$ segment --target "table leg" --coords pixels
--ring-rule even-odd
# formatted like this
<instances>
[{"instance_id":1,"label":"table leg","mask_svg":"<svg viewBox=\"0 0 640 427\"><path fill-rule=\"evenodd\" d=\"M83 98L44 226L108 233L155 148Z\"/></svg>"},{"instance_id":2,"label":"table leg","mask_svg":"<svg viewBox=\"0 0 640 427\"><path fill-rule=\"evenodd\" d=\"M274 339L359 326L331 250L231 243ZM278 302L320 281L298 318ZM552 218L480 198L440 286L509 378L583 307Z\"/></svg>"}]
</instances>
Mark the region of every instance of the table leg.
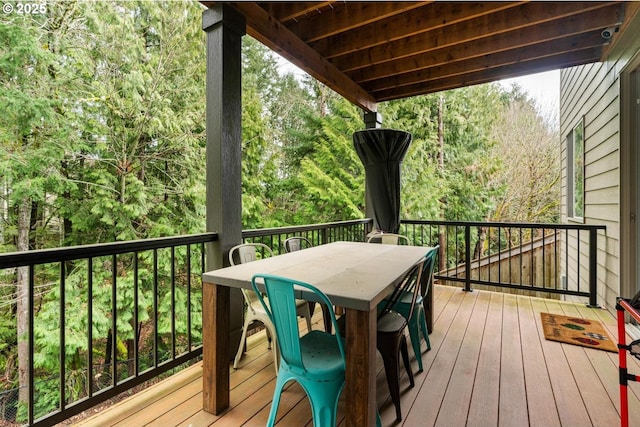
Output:
<instances>
[{"instance_id":1,"label":"table leg","mask_svg":"<svg viewBox=\"0 0 640 427\"><path fill-rule=\"evenodd\" d=\"M376 425L376 307L370 312L346 309L346 382L345 387L346 427L363 427L368 426L372 427Z\"/></svg>"},{"instance_id":2,"label":"table leg","mask_svg":"<svg viewBox=\"0 0 640 427\"><path fill-rule=\"evenodd\" d=\"M230 397L229 369L230 355L229 347L230 299L230 288L208 283L203 283L203 290L203 410L217 415L229 407Z\"/></svg>"}]
</instances>

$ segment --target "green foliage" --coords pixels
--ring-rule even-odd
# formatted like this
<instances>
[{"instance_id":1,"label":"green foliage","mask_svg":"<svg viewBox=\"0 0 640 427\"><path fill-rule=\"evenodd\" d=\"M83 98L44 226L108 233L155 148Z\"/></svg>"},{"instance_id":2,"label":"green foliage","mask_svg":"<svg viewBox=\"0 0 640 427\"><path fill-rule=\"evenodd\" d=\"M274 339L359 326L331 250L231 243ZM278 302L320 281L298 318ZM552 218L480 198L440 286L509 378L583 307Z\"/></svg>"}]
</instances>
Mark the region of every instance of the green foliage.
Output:
<instances>
[{"instance_id":1,"label":"green foliage","mask_svg":"<svg viewBox=\"0 0 640 427\"><path fill-rule=\"evenodd\" d=\"M195 2L120 1L116 2L56 2L44 16L6 15L0 23L0 203L0 251L127 240L202 232L205 227L205 76L204 33L200 27L201 6ZM380 104L385 127L409 131L414 138L402 166L401 218L421 219L554 221L558 219L558 166L555 131L550 131L518 88L508 92L495 85L483 85ZM242 217L244 229L345 220L364 217L364 169L353 148L352 133L363 128L361 111L313 79L279 74L276 56L254 39L243 38L242 183ZM48 266L37 274L38 284L34 361L39 380L55 377L59 370L60 318L63 314L68 395L71 400L82 396L93 373L87 366L87 329L92 328L95 363L107 362L107 341L113 325L111 309L115 304L118 325L115 334L117 361L125 362L138 329L143 369L151 365L156 351L163 358L175 339L178 350L186 348L188 308L190 303L194 343L202 341L201 275L193 273L191 300L187 302L186 251L178 248L173 266L170 253L140 253L137 283L133 273L132 254L93 261L92 319L86 314L89 302L86 264L66 264L65 289L47 284L57 282L61 272ZM0 364L7 368L17 358L15 320L18 309L15 273L3 273L0 312ZM39 414L57 407L58 384L39 381L37 402ZM19 213L31 213L30 224L19 224ZM16 369L6 368L6 375L16 382ZM134 296L138 299L137 325L134 321ZM60 314L61 290L66 302ZM159 336L158 348L154 348L154 334Z\"/></svg>"},{"instance_id":2,"label":"green foliage","mask_svg":"<svg viewBox=\"0 0 640 427\"><path fill-rule=\"evenodd\" d=\"M99 242L202 232L204 225L204 83L205 72L204 35L199 24L201 6L193 2L56 2L44 16L6 15L0 23L0 155L0 196L9 208L0 215L1 251L24 247L37 248ZM86 384L87 319L86 272L69 266L64 292L67 303L64 307L68 393L73 399L82 393ZM37 297L35 366L40 377L45 378L59 371L57 356L60 332L60 289L44 287ZM96 340L105 340L111 327L111 266L107 260L94 272L92 329ZM129 261L122 258L117 282L118 348L126 353L126 341L133 338L133 280ZM53 382L38 385L38 412L55 408L58 387ZM149 322L150 301L146 292L139 291L139 323ZM27 291L3 292L3 315L11 318L17 310L11 296ZM18 209L31 211L31 225L18 224ZM148 282L151 268L140 270L141 287ZM4 355L3 361L15 357L15 346ZM27 242L17 243L17 237L27 235ZM10 321L12 332L15 337L15 320ZM104 348L94 356L105 357Z\"/></svg>"}]
</instances>

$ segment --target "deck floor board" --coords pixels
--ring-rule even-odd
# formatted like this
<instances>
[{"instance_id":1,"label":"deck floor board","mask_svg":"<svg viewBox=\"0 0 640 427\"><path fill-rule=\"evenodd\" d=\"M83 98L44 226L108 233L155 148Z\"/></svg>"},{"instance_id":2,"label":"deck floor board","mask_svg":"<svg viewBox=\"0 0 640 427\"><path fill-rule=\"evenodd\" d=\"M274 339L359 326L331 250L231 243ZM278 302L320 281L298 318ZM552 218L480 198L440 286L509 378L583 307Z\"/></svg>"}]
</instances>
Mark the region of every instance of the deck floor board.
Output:
<instances>
[{"instance_id":1,"label":"deck floor board","mask_svg":"<svg viewBox=\"0 0 640 427\"><path fill-rule=\"evenodd\" d=\"M422 342L424 372L417 372L417 363L410 348L416 384L415 388L409 388L407 375L401 377L402 423L395 424L395 409L389 398L382 362L378 355L377 399L383 425L467 427L501 426L562 427L578 426L608 427L619 425L618 355L613 353L545 340L540 322L540 312L574 315L602 321L613 338L617 337L616 318L609 312L580 304L483 291L466 292L454 287L435 286L434 330L430 336L432 348L429 352ZM250 338L240 369L230 368L231 408L217 417L202 410L202 363L197 364L76 424L82 426L189 426L193 427L264 426L269 414L275 381L272 356L262 333ZM300 386L295 384L287 387L281 398L277 426L312 426L309 402ZM640 425L640 383L629 383L630 425ZM628 357L629 373L640 374L640 361ZM341 398L338 414L338 426L344 426L345 402ZM320 310L316 310L313 328L322 329Z\"/></svg>"}]
</instances>

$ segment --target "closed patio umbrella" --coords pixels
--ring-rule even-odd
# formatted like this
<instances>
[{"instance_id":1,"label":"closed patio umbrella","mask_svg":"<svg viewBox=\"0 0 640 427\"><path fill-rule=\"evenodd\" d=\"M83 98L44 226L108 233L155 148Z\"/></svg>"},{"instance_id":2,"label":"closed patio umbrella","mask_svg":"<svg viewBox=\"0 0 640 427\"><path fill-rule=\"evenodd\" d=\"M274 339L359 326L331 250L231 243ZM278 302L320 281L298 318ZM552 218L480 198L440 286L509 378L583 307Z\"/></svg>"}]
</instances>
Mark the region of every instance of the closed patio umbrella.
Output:
<instances>
[{"instance_id":1,"label":"closed patio umbrella","mask_svg":"<svg viewBox=\"0 0 640 427\"><path fill-rule=\"evenodd\" d=\"M374 229L384 232L398 233L400 225L400 165L407 151L413 135L408 132L390 129L376 129L359 130L353 134L354 147L365 168L366 178L366 193L373 210Z\"/></svg>"}]
</instances>

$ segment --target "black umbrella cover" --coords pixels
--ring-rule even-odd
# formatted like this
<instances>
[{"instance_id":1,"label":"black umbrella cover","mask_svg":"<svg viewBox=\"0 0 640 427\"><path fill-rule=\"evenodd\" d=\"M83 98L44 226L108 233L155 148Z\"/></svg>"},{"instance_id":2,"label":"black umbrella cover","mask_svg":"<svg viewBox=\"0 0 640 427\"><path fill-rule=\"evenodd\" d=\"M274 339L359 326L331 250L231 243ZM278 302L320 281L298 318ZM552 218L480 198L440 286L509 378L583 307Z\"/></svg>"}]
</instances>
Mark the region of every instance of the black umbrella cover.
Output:
<instances>
[{"instance_id":1,"label":"black umbrella cover","mask_svg":"<svg viewBox=\"0 0 640 427\"><path fill-rule=\"evenodd\" d=\"M354 147L364 166L366 174L366 189L374 214L374 228L383 232L398 233L400 225L400 167L413 136L408 132L390 129L368 129L353 133Z\"/></svg>"}]
</instances>

